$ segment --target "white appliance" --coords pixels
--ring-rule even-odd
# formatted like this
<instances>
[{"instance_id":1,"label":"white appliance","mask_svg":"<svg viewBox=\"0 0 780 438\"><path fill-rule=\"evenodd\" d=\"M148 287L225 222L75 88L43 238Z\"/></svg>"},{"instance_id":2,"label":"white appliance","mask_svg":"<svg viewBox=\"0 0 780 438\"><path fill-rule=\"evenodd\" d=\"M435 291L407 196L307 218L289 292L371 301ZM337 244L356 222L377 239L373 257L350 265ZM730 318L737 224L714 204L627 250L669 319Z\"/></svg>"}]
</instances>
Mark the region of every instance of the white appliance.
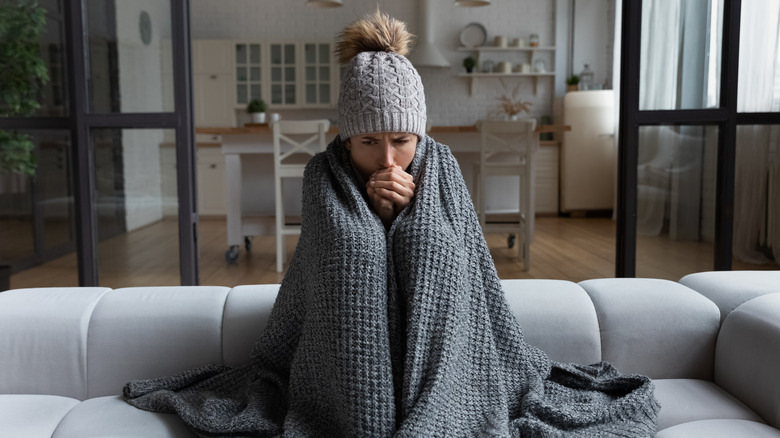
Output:
<instances>
[{"instance_id":1,"label":"white appliance","mask_svg":"<svg viewBox=\"0 0 780 438\"><path fill-rule=\"evenodd\" d=\"M561 188L560 195L560 211L565 212L579 212L591 210L613 210L615 193L615 177L617 156L615 142L615 106L613 90L592 90L566 93L563 100L563 124L571 126L571 130L564 132L560 156Z\"/></svg>"}]
</instances>

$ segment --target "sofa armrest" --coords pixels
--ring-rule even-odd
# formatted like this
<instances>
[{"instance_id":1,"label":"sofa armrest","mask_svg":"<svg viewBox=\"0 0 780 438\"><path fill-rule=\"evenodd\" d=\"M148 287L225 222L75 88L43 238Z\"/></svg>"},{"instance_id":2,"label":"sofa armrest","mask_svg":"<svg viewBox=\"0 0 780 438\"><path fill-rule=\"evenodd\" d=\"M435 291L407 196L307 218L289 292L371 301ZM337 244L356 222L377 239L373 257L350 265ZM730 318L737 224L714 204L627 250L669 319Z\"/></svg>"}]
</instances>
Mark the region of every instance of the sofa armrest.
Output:
<instances>
[{"instance_id":1,"label":"sofa armrest","mask_svg":"<svg viewBox=\"0 0 780 438\"><path fill-rule=\"evenodd\" d=\"M715 361L715 383L742 401L757 413L770 425L780 429L780 351L780 294L769 294L752 299L733 310L725 320L721 328L717 343Z\"/></svg>"}]
</instances>

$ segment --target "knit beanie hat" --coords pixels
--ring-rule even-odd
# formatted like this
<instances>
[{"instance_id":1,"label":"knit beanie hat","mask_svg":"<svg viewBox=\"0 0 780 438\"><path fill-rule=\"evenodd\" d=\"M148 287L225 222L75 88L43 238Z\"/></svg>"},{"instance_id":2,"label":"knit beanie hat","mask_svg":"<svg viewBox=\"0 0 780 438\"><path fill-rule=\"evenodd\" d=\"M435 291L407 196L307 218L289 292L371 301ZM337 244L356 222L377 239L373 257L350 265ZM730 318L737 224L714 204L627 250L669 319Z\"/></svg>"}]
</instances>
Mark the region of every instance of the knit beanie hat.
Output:
<instances>
[{"instance_id":1,"label":"knit beanie hat","mask_svg":"<svg viewBox=\"0 0 780 438\"><path fill-rule=\"evenodd\" d=\"M345 140L353 135L382 132L406 132L424 136L426 125L426 109L423 85L419 74L406 57L413 36L407 32L405 24L378 11L344 28L337 46L338 61L344 66L338 102L338 122L341 139Z\"/></svg>"}]
</instances>

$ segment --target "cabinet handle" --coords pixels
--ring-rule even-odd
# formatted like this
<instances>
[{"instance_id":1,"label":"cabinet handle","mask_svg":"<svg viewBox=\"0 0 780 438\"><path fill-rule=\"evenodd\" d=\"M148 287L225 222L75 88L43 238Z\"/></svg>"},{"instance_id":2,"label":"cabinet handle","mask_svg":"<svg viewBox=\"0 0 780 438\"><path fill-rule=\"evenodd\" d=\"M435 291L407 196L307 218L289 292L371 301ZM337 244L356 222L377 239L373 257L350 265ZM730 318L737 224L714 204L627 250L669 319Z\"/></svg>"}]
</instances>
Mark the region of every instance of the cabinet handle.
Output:
<instances>
[{"instance_id":1,"label":"cabinet handle","mask_svg":"<svg viewBox=\"0 0 780 438\"><path fill-rule=\"evenodd\" d=\"M218 166L215 164L211 164L210 167L212 169L214 169Z\"/></svg>"},{"instance_id":2,"label":"cabinet handle","mask_svg":"<svg viewBox=\"0 0 780 438\"><path fill-rule=\"evenodd\" d=\"M210 76L210 79L217 79L218 76L213 74Z\"/></svg>"}]
</instances>

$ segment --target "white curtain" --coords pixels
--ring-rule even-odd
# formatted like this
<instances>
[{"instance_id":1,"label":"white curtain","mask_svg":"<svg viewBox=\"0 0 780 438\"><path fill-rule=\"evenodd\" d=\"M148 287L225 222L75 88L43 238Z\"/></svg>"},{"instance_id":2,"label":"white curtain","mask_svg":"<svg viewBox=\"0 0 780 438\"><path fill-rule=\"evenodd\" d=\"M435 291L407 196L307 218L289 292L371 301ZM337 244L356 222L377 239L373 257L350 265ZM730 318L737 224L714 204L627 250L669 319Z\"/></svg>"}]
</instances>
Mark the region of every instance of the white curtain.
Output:
<instances>
[{"instance_id":1,"label":"white curtain","mask_svg":"<svg viewBox=\"0 0 780 438\"><path fill-rule=\"evenodd\" d=\"M743 261L759 264L770 262L770 253L775 261L780 261L780 162L778 155L778 137L780 130L779 126L738 126L736 147L733 251L736 258ZM739 74L737 107L739 112L776 112L780 110L780 46L780 0L746 0L742 2L741 21Z\"/></svg>"}]
</instances>

